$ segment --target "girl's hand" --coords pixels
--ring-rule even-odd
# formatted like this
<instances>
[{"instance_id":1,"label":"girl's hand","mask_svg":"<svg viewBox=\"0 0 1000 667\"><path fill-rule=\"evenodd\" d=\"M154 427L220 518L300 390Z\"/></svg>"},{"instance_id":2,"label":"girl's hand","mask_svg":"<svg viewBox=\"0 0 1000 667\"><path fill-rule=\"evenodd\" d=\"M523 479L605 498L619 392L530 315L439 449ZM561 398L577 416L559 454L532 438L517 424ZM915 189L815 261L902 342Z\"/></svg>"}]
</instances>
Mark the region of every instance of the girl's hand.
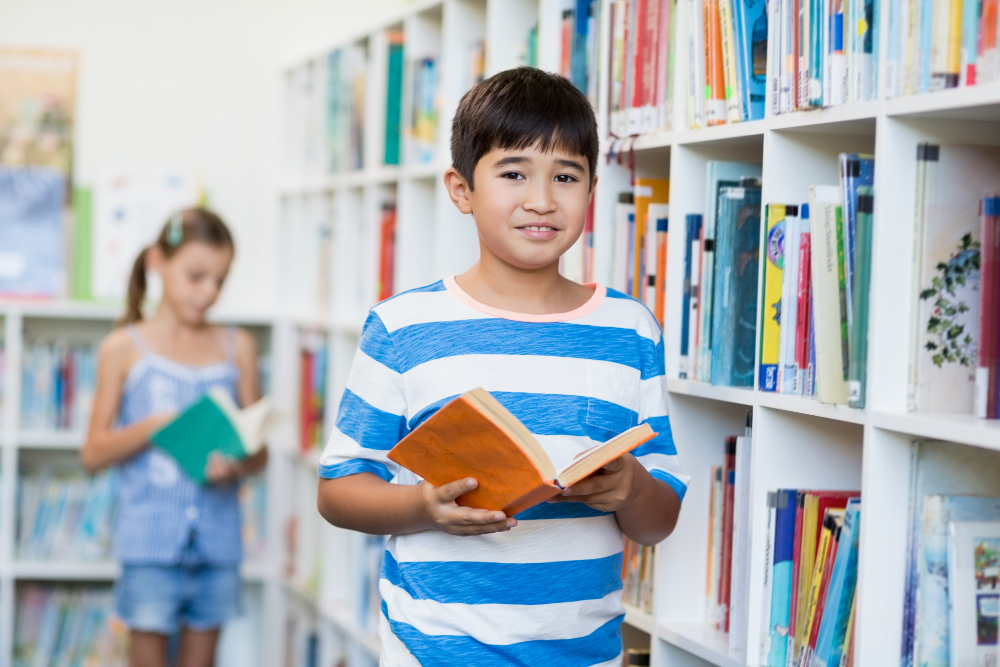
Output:
<instances>
[{"instance_id":1,"label":"girl's hand","mask_svg":"<svg viewBox=\"0 0 1000 667\"><path fill-rule=\"evenodd\" d=\"M552 498L547 502L581 502L597 510L608 512L615 512L628 506L640 495L644 487L652 478L632 454L625 454L610 462L590 476L567 488L559 495Z\"/></svg>"},{"instance_id":2,"label":"girl's hand","mask_svg":"<svg viewBox=\"0 0 1000 667\"><path fill-rule=\"evenodd\" d=\"M209 483L215 485L222 485L231 483L239 479L243 474L243 467L240 462L222 455L217 452L210 453L209 461L206 466L206 477Z\"/></svg>"},{"instance_id":3,"label":"girl's hand","mask_svg":"<svg viewBox=\"0 0 1000 667\"><path fill-rule=\"evenodd\" d=\"M423 515L428 526L452 535L462 536L504 532L517 525L516 519L507 517L503 512L459 506L455 501L461 495L475 488L479 483L473 478L466 478L436 487L423 480L418 487L420 494Z\"/></svg>"},{"instance_id":4,"label":"girl's hand","mask_svg":"<svg viewBox=\"0 0 1000 667\"><path fill-rule=\"evenodd\" d=\"M149 416L143 420L144 427L148 430L148 435L151 436L177 417L177 413L160 413Z\"/></svg>"}]
</instances>

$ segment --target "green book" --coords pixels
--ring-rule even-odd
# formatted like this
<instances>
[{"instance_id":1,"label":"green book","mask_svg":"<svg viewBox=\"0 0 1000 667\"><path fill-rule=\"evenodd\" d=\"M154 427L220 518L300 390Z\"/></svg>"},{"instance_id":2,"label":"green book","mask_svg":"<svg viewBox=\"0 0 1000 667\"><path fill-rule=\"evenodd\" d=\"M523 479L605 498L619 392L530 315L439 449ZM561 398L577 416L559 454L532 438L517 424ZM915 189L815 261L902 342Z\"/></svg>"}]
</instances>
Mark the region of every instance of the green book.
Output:
<instances>
[{"instance_id":1,"label":"green book","mask_svg":"<svg viewBox=\"0 0 1000 667\"><path fill-rule=\"evenodd\" d=\"M848 399L851 407L862 409L865 405L869 295L871 275L873 204L873 188L869 186L858 187L854 272L853 309L853 322L850 339L850 359L848 383Z\"/></svg>"},{"instance_id":2,"label":"green book","mask_svg":"<svg viewBox=\"0 0 1000 667\"><path fill-rule=\"evenodd\" d=\"M847 312L847 292L845 258L845 250L843 242L843 224L842 207L837 205L835 214L836 218L837 250L839 294L840 325L842 353L843 375L844 382L848 380L850 358L849 353L849 330Z\"/></svg>"},{"instance_id":3,"label":"green book","mask_svg":"<svg viewBox=\"0 0 1000 667\"><path fill-rule=\"evenodd\" d=\"M91 233L92 211L92 191L88 188L74 188L72 196L74 216L74 228L72 246L70 298L81 300L90 300L92 296L90 287L91 279Z\"/></svg>"},{"instance_id":4,"label":"green book","mask_svg":"<svg viewBox=\"0 0 1000 667\"><path fill-rule=\"evenodd\" d=\"M388 165L398 165L400 161L401 133L401 122L402 106L401 101L403 81L404 47L401 41L389 43L387 82L387 100L385 130L384 163Z\"/></svg>"},{"instance_id":5,"label":"green book","mask_svg":"<svg viewBox=\"0 0 1000 667\"><path fill-rule=\"evenodd\" d=\"M211 454L217 453L232 459L241 460L257 453L263 446L266 435L277 423L280 417L268 398L264 398L241 410L225 390L215 387L149 439L156 446L172 456L191 478L201 484L206 484L206 470Z\"/></svg>"}]
</instances>

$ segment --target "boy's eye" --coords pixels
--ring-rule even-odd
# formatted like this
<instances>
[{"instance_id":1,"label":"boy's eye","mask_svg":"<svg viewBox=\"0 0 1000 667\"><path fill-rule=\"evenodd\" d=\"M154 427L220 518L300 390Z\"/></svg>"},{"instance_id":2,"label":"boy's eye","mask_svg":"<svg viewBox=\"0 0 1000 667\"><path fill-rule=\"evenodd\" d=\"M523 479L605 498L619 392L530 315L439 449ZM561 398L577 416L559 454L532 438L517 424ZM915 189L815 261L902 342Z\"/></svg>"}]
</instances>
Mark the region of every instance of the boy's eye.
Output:
<instances>
[{"instance_id":1,"label":"boy's eye","mask_svg":"<svg viewBox=\"0 0 1000 667\"><path fill-rule=\"evenodd\" d=\"M556 182L563 183L567 183L576 182L578 179L571 175L567 174L560 174L555 177Z\"/></svg>"},{"instance_id":2,"label":"boy's eye","mask_svg":"<svg viewBox=\"0 0 1000 667\"><path fill-rule=\"evenodd\" d=\"M522 180L524 179L523 175L518 172L506 172L501 174L501 178L512 180Z\"/></svg>"}]
</instances>

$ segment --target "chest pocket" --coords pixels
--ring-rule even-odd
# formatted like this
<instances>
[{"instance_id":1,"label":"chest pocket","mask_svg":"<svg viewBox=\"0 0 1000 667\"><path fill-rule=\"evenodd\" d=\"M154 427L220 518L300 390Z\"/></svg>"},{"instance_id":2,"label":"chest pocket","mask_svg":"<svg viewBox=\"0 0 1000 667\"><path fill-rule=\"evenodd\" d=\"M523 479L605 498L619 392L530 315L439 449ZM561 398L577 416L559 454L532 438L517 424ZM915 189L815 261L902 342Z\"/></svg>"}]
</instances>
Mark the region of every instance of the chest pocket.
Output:
<instances>
[{"instance_id":1,"label":"chest pocket","mask_svg":"<svg viewBox=\"0 0 1000 667\"><path fill-rule=\"evenodd\" d=\"M619 434L638 424L637 404L639 385L638 372L625 366L608 364L603 368L588 371L588 399L586 419L587 426L601 430L600 439L606 440Z\"/></svg>"}]
</instances>

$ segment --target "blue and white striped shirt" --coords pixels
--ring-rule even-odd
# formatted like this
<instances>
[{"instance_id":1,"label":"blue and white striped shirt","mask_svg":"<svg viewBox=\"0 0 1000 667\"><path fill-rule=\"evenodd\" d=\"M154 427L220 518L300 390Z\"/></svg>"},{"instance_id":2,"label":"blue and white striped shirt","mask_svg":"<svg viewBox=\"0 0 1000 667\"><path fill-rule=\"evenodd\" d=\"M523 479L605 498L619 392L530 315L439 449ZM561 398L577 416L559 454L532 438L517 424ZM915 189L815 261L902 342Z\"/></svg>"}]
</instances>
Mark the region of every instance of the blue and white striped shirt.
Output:
<instances>
[{"instance_id":1,"label":"blue and white striped shirt","mask_svg":"<svg viewBox=\"0 0 1000 667\"><path fill-rule=\"evenodd\" d=\"M689 477L678 462L668 419L661 330L648 310L637 301L599 285L586 305L562 315L533 316L500 311L476 302L451 279L399 295L374 307L369 315L340 406L335 428L320 462L319 475L329 479L367 471L395 484L418 484L420 478L385 458L389 449L452 398L479 386L490 392L531 430L559 470L579 453L639 423L647 423L660 435L632 452L653 476L668 483L683 499ZM509 532L461 538L432 530L389 538L381 574L383 667L441 665L620 665L621 581L623 538L614 516L577 503L540 504L517 515L520 524Z\"/></svg>"}]
</instances>

